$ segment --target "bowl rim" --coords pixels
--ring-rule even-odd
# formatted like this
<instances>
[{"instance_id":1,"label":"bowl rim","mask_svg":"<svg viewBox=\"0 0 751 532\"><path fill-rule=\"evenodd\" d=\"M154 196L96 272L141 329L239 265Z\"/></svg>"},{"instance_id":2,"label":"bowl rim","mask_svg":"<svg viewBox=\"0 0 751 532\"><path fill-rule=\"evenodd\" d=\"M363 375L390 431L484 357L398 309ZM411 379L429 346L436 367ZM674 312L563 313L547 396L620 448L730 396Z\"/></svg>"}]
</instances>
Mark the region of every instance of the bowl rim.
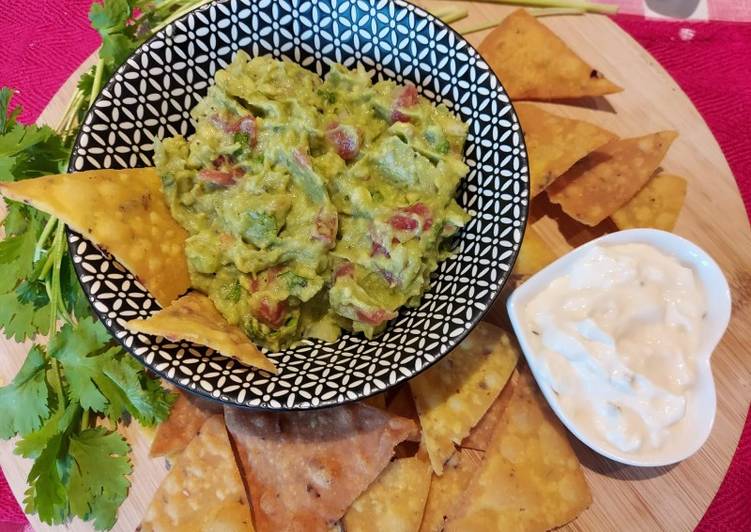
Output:
<instances>
[{"instance_id":1,"label":"bowl rim","mask_svg":"<svg viewBox=\"0 0 751 532\"><path fill-rule=\"evenodd\" d=\"M407 383L442 360L465 339L493 307L510 278L514 266L518 258L521 244L529 222L530 199L530 176L528 150L523 132L519 126L520 141L518 157L526 170L522 172L523 189L519 194L524 198L520 206L520 239L512 253L507 270L503 272L495 293L488 301L484 309L476 313L462 333L451 338L453 347L416 370L382 389L371 389L370 393L314 405L290 407L283 404L280 408L235 402L218 397L198 386L193 387L181 383L178 378L169 378L165 371L158 370L134 354L133 349L122 342L113 326L108 324L92 302L93 297L87 285L81 282L82 268L79 262L72 261L75 273L94 314L110 334L126 352L158 377L183 391L226 406L251 410L273 412L298 412L323 409L365 400ZM200 12L222 4L229 4L234 0L214 0L198 6L171 22L137 47L131 53L115 71L90 106L81 122L82 126L108 91L119 82L118 75L127 68L130 59L140 54L173 27ZM411 9L416 16L429 20L453 34L455 40L472 50L488 67L488 73L495 78L502 95L506 95L513 118L520 124L516 108L499 77L487 63L476 47L448 24L411 0L386 0L401 9ZM79 126L73 145L66 169L67 173L75 172L74 165L81 143L83 128ZM76 234L66 224L65 229L69 257L76 256L75 245L70 238ZM80 238L87 240L85 236L79 234Z\"/></svg>"},{"instance_id":2,"label":"bowl rim","mask_svg":"<svg viewBox=\"0 0 751 532\"><path fill-rule=\"evenodd\" d=\"M685 238L670 232L648 228L622 230L607 234L592 240L572 250L533 275L513 291L506 304L508 315L528 365L546 401L564 426L581 442L595 452L607 458L629 466L646 467L668 466L685 460L700 450L711 434L717 411L716 385L711 366L712 355L728 327L732 311L732 299L726 276L713 258L699 246ZM623 452L583 433L563 409L549 386L540 383L537 376L540 370L538 353L531 345L522 323L522 306L539 291L538 285L548 283L566 272L571 264L589 250L598 245L609 246L636 243L651 245L663 253L675 257L684 265L688 264L698 277L701 271L715 278L710 281L719 284L710 286L701 280L704 293L719 300L715 328L708 331L699 348L700 355L707 349L706 357L697 357L697 385L686 393L690 399L709 398L709 404L702 404L706 414L701 423L695 422L691 429L699 435L692 445L671 453L667 444L664 459L650 457L640 458L638 453ZM679 249L691 257L691 261L678 256L669 249ZM708 380L700 390L700 380Z\"/></svg>"}]
</instances>

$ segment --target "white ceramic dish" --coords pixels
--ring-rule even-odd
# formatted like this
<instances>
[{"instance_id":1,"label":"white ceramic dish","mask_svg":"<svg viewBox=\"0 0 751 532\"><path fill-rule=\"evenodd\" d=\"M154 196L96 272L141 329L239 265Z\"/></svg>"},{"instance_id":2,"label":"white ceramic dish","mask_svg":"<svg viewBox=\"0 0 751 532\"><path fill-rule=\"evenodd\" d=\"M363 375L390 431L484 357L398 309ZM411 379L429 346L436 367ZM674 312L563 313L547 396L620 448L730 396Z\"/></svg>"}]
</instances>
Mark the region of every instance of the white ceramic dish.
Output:
<instances>
[{"instance_id":1,"label":"white ceramic dish","mask_svg":"<svg viewBox=\"0 0 751 532\"><path fill-rule=\"evenodd\" d=\"M690 241L668 232L651 229L634 229L609 234L594 240L570 252L533 276L514 291L507 303L509 317L531 370L553 410L570 431L585 444L602 455L625 464L639 466L660 466L675 463L687 458L699 450L710 434L716 413L716 400L715 387L710 364L711 354L721 339L728 325L731 311L731 296L726 278L714 260L705 252ZM671 435L661 448L630 453L623 452L603 439L589 437L581 431L562 409L554 392L540 377L540 364L532 345L524 321L523 310L531 299L553 280L567 273L573 263L594 246L622 245L630 243L649 244L676 258L684 265L692 268L704 288L707 304L707 315L705 329L697 357L697 378L695 386L688 392L686 415L679 423L671 428Z\"/></svg>"}]
</instances>

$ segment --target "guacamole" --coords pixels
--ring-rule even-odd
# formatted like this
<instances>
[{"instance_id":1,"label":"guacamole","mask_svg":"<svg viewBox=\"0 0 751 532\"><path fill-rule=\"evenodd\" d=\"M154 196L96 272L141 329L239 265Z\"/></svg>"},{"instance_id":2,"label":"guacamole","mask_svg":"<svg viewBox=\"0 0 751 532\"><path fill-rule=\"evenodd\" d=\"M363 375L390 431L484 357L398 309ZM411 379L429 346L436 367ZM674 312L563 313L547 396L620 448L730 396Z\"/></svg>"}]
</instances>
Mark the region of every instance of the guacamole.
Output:
<instances>
[{"instance_id":1,"label":"guacamole","mask_svg":"<svg viewBox=\"0 0 751 532\"><path fill-rule=\"evenodd\" d=\"M242 327L253 341L275 350L309 336L333 342L344 329L363 333L369 337L381 331L402 305L417 306L439 261L447 255L443 242L468 221L468 214L453 200L458 183L468 170L461 158L467 127L444 106L434 106L418 94L415 85L399 86L387 80L373 84L367 72L333 65L325 80L293 63L239 53L230 66L216 73L216 82L192 112L197 131L187 140L179 135L156 144L156 163L173 217L190 233L185 249L193 287L207 294L229 322Z\"/></svg>"}]
</instances>

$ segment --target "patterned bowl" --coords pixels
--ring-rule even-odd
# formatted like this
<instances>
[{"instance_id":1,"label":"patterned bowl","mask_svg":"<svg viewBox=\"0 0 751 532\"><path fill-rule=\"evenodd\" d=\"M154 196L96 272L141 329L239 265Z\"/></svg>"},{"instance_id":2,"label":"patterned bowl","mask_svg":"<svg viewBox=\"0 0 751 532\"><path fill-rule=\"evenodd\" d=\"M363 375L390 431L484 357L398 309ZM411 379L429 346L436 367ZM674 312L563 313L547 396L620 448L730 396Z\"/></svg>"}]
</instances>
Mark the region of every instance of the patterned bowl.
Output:
<instances>
[{"instance_id":1,"label":"patterned bowl","mask_svg":"<svg viewBox=\"0 0 751 532\"><path fill-rule=\"evenodd\" d=\"M444 103L470 125L464 158L471 170L460 186L457 199L473 218L455 240L455 255L441 263L419 308L403 309L382 334L372 340L346 333L335 344L307 340L297 347L268 355L281 371L276 377L244 366L198 345L129 332L123 328L124 321L153 314L159 307L146 290L114 259L78 234L68 231L70 250L79 279L99 318L129 352L158 375L188 391L232 405L275 410L297 410L331 406L377 394L419 373L450 351L485 314L507 279L517 255L527 217L528 177L525 147L517 118L500 82L479 55L463 38L424 10L402 1L368 0L229 0L209 4L177 20L139 48L114 75L90 110L80 131L68 169L73 170L150 166L154 139L193 131L188 111L204 96L216 70L225 67L239 48L254 56L268 54L293 61L323 76L333 61L351 68L360 63L379 79L390 78L401 84L411 80L430 101Z\"/></svg>"}]
</instances>

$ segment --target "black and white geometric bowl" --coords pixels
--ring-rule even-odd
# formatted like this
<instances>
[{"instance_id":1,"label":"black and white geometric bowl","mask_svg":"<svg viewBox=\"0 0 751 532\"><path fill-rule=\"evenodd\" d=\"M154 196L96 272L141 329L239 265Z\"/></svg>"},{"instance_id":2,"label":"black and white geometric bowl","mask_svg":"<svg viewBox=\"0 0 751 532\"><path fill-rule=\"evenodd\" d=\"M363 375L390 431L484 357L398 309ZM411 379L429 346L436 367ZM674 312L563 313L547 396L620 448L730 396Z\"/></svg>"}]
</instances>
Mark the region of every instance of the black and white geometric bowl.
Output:
<instances>
[{"instance_id":1,"label":"black and white geometric bowl","mask_svg":"<svg viewBox=\"0 0 751 532\"><path fill-rule=\"evenodd\" d=\"M197 394L239 406L278 410L321 408L370 396L403 382L440 359L464 337L489 308L511 271L525 228L528 199L528 169L522 133L513 109L498 79L474 49L461 36L422 9L400 0L229 0L209 4L176 21L138 49L116 73L93 106L83 123L70 164L70 170L150 166L154 139L193 132L189 112L205 94L217 70L225 67L240 48L253 56L269 54L278 59L287 58L323 76L333 61L352 68L360 63L377 78L414 83L427 99L445 104L470 125L464 160L471 170L459 188L458 201L473 217L456 241L456 254L439 265L419 308L402 310L383 334L371 340L347 333L332 345L310 340L293 349L269 354L281 372L276 376L251 369L200 346L125 331L124 321L149 315L160 308L145 289L116 261L74 231L67 234L77 274L95 310L112 334L139 360L163 378Z\"/></svg>"}]
</instances>

